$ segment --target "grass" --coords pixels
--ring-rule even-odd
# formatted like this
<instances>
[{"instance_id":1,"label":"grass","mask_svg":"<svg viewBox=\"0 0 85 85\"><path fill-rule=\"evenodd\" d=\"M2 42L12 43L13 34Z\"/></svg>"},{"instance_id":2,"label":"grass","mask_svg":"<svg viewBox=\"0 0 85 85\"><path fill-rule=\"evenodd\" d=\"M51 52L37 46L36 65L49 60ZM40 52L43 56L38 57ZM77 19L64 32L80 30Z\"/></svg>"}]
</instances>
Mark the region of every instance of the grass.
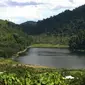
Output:
<instances>
[{"instance_id":1,"label":"grass","mask_svg":"<svg viewBox=\"0 0 85 85\"><path fill-rule=\"evenodd\" d=\"M0 65L5 64L3 65L7 64L12 66L16 65L15 66L17 65L21 66L25 66L35 68L50 68L50 67L38 65L28 64L22 64L18 62L11 59L12 58L3 59L5 58L0 58Z\"/></svg>"},{"instance_id":2,"label":"grass","mask_svg":"<svg viewBox=\"0 0 85 85\"><path fill-rule=\"evenodd\" d=\"M19 63L15 61L10 58L4 59L5 58L0 58L0 64L17 64Z\"/></svg>"},{"instance_id":3,"label":"grass","mask_svg":"<svg viewBox=\"0 0 85 85\"><path fill-rule=\"evenodd\" d=\"M68 48L70 46L66 45L62 45L58 44L57 45L53 44L34 44L29 47L42 47L46 48L44 47L48 48L46 47L51 48Z\"/></svg>"}]
</instances>

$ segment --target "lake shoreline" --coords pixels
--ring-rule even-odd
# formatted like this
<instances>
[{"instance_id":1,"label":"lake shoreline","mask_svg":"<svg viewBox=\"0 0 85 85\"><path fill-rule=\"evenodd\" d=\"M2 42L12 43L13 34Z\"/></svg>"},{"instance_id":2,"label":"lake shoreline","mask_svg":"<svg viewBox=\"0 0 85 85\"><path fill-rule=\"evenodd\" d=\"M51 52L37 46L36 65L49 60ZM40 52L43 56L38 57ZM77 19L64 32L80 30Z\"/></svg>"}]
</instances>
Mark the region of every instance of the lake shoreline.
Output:
<instances>
[{"instance_id":1,"label":"lake shoreline","mask_svg":"<svg viewBox=\"0 0 85 85\"><path fill-rule=\"evenodd\" d=\"M16 61L19 56L25 56L29 50L30 51L30 49L35 49L36 50L36 49L41 49L41 48L44 49L44 48L49 48L45 50L51 49L51 48L55 50L55 49L58 49L59 51L58 51L59 52L60 50L64 50L64 49L70 50L68 49L68 46L67 45L51 45L51 44L34 44L27 47L26 49L23 50L24 50L17 53L17 56L16 57L15 56L13 60L15 60ZM38 67L38 65L37 64L41 64L41 65L39 65L39 67L42 67L44 64L38 63L36 64L36 63L33 63L29 61L29 59L27 60L27 62L29 61L29 63L27 63L29 66L32 66L32 67L37 66ZM42 50L41 50L41 53L40 50L39 51L40 52L39 55L43 55L44 56L44 54L43 54ZM53 52L54 53L54 55L52 54L53 56L56 55L56 52ZM48 56L48 54L45 53L45 55L47 55ZM31 56L32 59L35 59ZM62 54L59 54L60 55L62 56ZM66 53L66 55L69 53ZM45 67L48 67L45 65ZM65 52L65 51L63 51L63 52ZM55 68L57 68L56 66ZM49 53L50 51L48 52ZM66 51L69 52L69 51ZM75 57L74 57L75 60ZM32 64L34 64L32 65ZM50 65L52 65L50 64ZM51 68L50 66L49 66ZM46 52L47 52L47 51ZM62 51L61 52L62 52ZM65 54L65 53L64 53ZM58 54L57 54L58 55ZM73 55L73 54L72 55ZM74 54L75 55L75 54ZM71 57L70 57L71 58ZM50 61L50 60L49 61ZM47 62L47 61L46 61ZM31 64L32 63L32 64ZM54 66L53 66L54 67Z\"/></svg>"},{"instance_id":2,"label":"lake shoreline","mask_svg":"<svg viewBox=\"0 0 85 85\"><path fill-rule=\"evenodd\" d=\"M28 47L33 48L69 48L69 46L67 45L53 44L32 44L32 45Z\"/></svg>"},{"instance_id":3,"label":"lake shoreline","mask_svg":"<svg viewBox=\"0 0 85 85\"><path fill-rule=\"evenodd\" d=\"M24 55L26 51L30 48L69 48L69 46L67 45L63 45L55 44L57 45L49 44L33 44L29 46L28 46L23 50L16 53L15 56L18 57L21 55Z\"/></svg>"},{"instance_id":4,"label":"lake shoreline","mask_svg":"<svg viewBox=\"0 0 85 85\"><path fill-rule=\"evenodd\" d=\"M54 68L56 67L45 66L41 65L29 64L23 64L19 62L12 60L14 59L8 58L6 59L0 58L0 65L5 65L18 66L23 66L35 68Z\"/></svg>"},{"instance_id":5,"label":"lake shoreline","mask_svg":"<svg viewBox=\"0 0 85 85\"><path fill-rule=\"evenodd\" d=\"M25 54L26 52L29 48L29 47L28 45L25 49L16 53L15 56L18 57Z\"/></svg>"},{"instance_id":6,"label":"lake shoreline","mask_svg":"<svg viewBox=\"0 0 85 85\"><path fill-rule=\"evenodd\" d=\"M59 45L45 44L33 44L29 46L28 46L23 50L18 52L13 56L11 57L13 58L0 59L0 62L3 61L2 64L3 62L6 63L10 63L8 64L12 63L10 64L15 63L21 64L20 63L15 61L14 59L20 56L25 55L26 51L30 48L68 48L68 46L64 45ZM42 68L42 67L45 68L56 68L54 67L50 67L46 66L38 65L26 64L30 67L34 67L35 69L35 67L39 68L37 67Z\"/></svg>"},{"instance_id":7,"label":"lake shoreline","mask_svg":"<svg viewBox=\"0 0 85 85\"><path fill-rule=\"evenodd\" d=\"M33 48L30 47L26 53L27 54L19 57L20 58L15 59L21 63L27 64L42 65L51 67L52 65L52 67L61 68L73 68L73 69L77 68L78 69L85 68L84 63L85 65L84 61L85 55L83 54L73 53L69 51L71 50L64 48L44 48L40 47L42 48L32 47ZM71 63L72 62L74 63Z\"/></svg>"}]
</instances>

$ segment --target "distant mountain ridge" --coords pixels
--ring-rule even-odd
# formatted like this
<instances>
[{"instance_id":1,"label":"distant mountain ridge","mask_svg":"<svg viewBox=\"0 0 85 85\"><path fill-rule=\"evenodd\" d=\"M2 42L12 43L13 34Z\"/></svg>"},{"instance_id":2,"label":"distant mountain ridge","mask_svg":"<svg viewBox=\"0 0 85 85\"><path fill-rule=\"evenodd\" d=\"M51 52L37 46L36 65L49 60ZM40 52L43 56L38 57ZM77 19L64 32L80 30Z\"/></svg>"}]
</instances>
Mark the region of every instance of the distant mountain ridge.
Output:
<instances>
[{"instance_id":1,"label":"distant mountain ridge","mask_svg":"<svg viewBox=\"0 0 85 85\"><path fill-rule=\"evenodd\" d=\"M49 33L61 33L68 34L77 33L77 31L79 31L81 29L85 29L85 5L83 5L79 7L73 10L74 11L67 10L59 14L49 18L41 20L41 21L36 22L36 25L35 23L34 25L35 22L30 22L33 23L33 24L30 24L29 21L21 24L19 25L23 27L22 28L24 31L25 32L29 34L34 34Z\"/></svg>"},{"instance_id":2,"label":"distant mountain ridge","mask_svg":"<svg viewBox=\"0 0 85 85\"><path fill-rule=\"evenodd\" d=\"M38 23L34 21L28 21L20 24L23 25L28 24L32 25L36 25Z\"/></svg>"},{"instance_id":3,"label":"distant mountain ridge","mask_svg":"<svg viewBox=\"0 0 85 85\"><path fill-rule=\"evenodd\" d=\"M32 21L28 21L20 24L20 29L21 27L23 31L29 34L35 34L33 33L34 31L32 30L36 30L34 28L36 27L37 23L37 22Z\"/></svg>"}]
</instances>

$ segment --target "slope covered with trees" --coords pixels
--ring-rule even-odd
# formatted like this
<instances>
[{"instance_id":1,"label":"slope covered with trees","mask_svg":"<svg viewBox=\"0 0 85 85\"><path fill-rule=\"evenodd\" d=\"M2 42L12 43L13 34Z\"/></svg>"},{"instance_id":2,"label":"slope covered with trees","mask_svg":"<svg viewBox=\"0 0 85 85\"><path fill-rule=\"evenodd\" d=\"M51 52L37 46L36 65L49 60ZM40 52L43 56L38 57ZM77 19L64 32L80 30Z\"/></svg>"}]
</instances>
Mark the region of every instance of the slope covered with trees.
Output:
<instances>
[{"instance_id":1,"label":"slope covered with trees","mask_svg":"<svg viewBox=\"0 0 85 85\"><path fill-rule=\"evenodd\" d=\"M13 23L6 20L0 20L0 57L9 57L15 54L19 51L25 49L29 44L31 40L32 39L28 39L30 38L24 33L20 30L19 26Z\"/></svg>"},{"instance_id":2,"label":"slope covered with trees","mask_svg":"<svg viewBox=\"0 0 85 85\"><path fill-rule=\"evenodd\" d=\"M69 10L67 10L59 14L46 19L44 19L40 21L39 21L35 24L30 24L29 26L29 22L27 25L27 22L26 22L22 24L19 25L22 26L22 29L29 34L38 34L45 33L62 34L60 33L64 34L69 35L67 34L71 35L78 32L80 29L85 29L85 5L84 5L82 6L81 6L71 11Z\"/></svg>"},{"instance_id":3,"label":"slope covered with trees","mask_svg":"<svg viewBox=\"0 0 85 85\"><path fill-rule=\"evenodd\" d=\"M71 50L74 51L85 51L85 30L80 30L80 32L79 32L75 35L73 35L69 41L69 45Z\"/></svg>"},{"instance_id":4,"label":"slope covered with trees","mask_svg":"<svg viewBox=\"0 0 85 85\"><path fill-rule=\"evenodd\" d=\"M28 21L26 22L25 22L21 24L20 25L20 26L24 32L26 32L28 34L35 34L35 30L38 30L36 29L35 29L37 22L32 21Z\"/></svg>"}]
</instances>

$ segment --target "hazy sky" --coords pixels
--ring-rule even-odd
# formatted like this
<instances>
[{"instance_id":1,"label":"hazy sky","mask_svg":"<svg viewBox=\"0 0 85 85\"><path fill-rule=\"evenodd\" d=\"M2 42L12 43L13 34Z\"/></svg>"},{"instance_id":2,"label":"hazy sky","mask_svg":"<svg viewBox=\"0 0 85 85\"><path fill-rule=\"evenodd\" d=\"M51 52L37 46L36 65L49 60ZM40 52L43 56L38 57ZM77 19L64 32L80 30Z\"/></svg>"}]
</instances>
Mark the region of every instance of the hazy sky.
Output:
<instances>
[{"instance_id":1,"label":"hazy sky","mask_svg":"<svg viewBox=\"0 0 85 85\"><path fill-rule=\"evenodd\" d=\"M49 17L55 15L56 15L65 10L68 9L72 10L73 9L76 7L80 6L84 4L85 4L85 0L0 0L0 19L6 19L12 21L16 23L21 23L26 21L30 21L34 20L32 21L43 20L41 19Z\"/></svg>"}]
</instances>

